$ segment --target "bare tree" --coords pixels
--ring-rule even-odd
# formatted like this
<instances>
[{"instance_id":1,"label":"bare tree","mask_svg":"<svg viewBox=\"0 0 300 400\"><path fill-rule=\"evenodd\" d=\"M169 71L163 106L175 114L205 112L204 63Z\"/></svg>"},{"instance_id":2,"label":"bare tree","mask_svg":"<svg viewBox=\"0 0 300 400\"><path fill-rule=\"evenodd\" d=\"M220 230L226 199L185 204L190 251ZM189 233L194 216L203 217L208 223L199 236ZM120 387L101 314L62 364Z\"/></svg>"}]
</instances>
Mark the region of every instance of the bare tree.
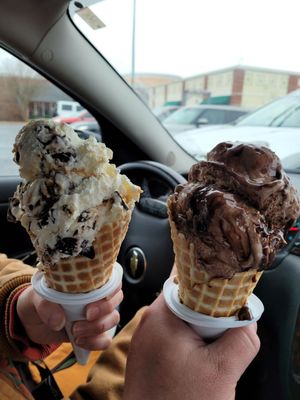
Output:
<instances>
[{"instance_id":1,"label":"bare tree","mask_svg":"<svg viewBox=\"0 0 300 400\"><path fill-rule=\"evenodd\" d=\"M32 69L22 62L17 60L6 60L4 68L4 74L3 78L5 87L5 92L8 102L17 107L18 113L22 120L27 120L29 115L29 105L35 95L40 91L41 87L45 85L46 80L39 75Z\"/></svg>"}]
</instances>

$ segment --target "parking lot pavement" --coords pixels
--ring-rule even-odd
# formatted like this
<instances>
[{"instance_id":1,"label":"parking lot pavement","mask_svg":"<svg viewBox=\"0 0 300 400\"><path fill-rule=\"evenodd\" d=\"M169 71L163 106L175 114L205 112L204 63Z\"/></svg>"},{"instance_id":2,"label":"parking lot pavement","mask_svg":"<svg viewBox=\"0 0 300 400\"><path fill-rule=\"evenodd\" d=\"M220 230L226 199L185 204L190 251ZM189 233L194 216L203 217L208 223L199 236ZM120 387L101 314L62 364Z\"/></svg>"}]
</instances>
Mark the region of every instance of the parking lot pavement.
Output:
<instances>
[{"instance_id":1,"label":"parking lot pavement","mask_svg":"<svg viewBox=\"0 0 300 400\"><path fill-rule=\"evenodd\" d=\"M25 124L22 122L4 122L0 121L0 176L11 176L18 175L18 169L17 165L13 162L13 158L12 151L14 141L17 134L21 128Z\"/></svg>"}]
</instances>

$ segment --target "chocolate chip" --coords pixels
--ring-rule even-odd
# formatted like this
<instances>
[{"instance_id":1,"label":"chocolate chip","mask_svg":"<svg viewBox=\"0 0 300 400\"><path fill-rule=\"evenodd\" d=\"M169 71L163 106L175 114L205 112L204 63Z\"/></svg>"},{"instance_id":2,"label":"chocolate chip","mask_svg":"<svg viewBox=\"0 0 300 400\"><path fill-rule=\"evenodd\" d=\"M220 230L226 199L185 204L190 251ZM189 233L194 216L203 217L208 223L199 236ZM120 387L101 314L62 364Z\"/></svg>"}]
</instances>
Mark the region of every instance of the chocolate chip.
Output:
<instances>
[{"instance_id":1,"label":"chocolate chip","mask_svg":"<svg viewBox=\"0 0 300 400\"><path fill-rule=\"evenodd\" d=\"M72 212L68 207L66 204L62 206L62 210L67 214L70 215L72 215Z\"/></svg>"},{"instance_id":2,"label":"chocolate chip","mask_svg":"<svg viewBox=\"0 0 300 400\"><path fill-rule=\"evenodd\" d=\"M50 208L49 215L52 222L53 223L55 223L54 211L53 207L51 210Z\"/></svg>"},{"instance_id":3,"label":"chocolate chip","mask_svg":"<svg viewBox=\"0 0 300 400\"><path fill-rule=\"evenodd\" d=\"M82 250L80 254L89 258L92 259L96 256L95 255L94 247L89 245L89 242L87 240L83 240L81 244L81 246Z\"/></svg>"},{"instance_id":4,"label":"chocolate chip","mask_svg":"<svg viewBox=\"0 0 300 400\"><path fill-rule=\"evenodd\" d=\"M56 137L55 131L51 130L50 126L46 125L38 125L36 128L37 136L37 140L42 144L45 146L49 145Z\"/></svg>"},{"instance_id":5,"label":"chocolate chip","mask_svg":"<svg viewBox=\"0 0 300 400\"><path fill-rule=\"evenodd\" d=\"M48 224L49 215L50 216L52 220L52 222L54 218L51 212L52 206L57 202L58 198L58 197L55 196L51 197L42 196L44 203L41 211L39 217L39 222L40 226L44 226Z\"/></svg>"},{"instance_id":6,"label":"chocolate chip","mask_svg":"<svg viewBox=\"0 0 300 400\"><path fill-rule=\"evenodd\" d=\"M128 209L129 209L127 205L124 201L122 197L118 191L113 192L120 198L121 202L121 204L126 211L128 211Z\"/></svg>"},{"instance_id":7,"label":"chocolate chip","mask_svg":"<svg viewBox=\"0 0 300 400\"><path fill-rule=\"evenodd\" d=\"M73 193L76 187L77 186L73 183L75 182L70 182L69 185L69 189L68 193L71 194Z\"/></svg>"},{"instance_id":8,"label":"chocolate chip","mask_svg":"<svg viewBox=\"0 0 300 400\"><path fill-rule=\"evenodd\" d=\"M45 251L43 253L42 257L42 261L46 264L50 264L52 263L52 259L55 252L56 251L48 246L46 246Z\"/></svg>"},{"instance_id":9,"label":"chocolate chip","mask_svg":"<svg viewBox=\"0 0 300 400\"><path fill-rule=\"evenodd\" d=\"M80 222L85 222L90 218L89 213L87 210L85 210L78 216L77 221Z\"/></svg>"},{"instance_id":10,"label":"chocolate chip","mask_svg":"<svg viewBox=\"0 0 300 400\"><path fill-rule=\"evenodd\" d=\"M84 248L83 248L80 254L81 255L86 257L90 259L94 259L95 255L95 251L93 246L88 247Z\"/></svg>"},{"instance_id":11,"label":"chocolate chip","mask_svg":"<svg viewBox=\"0 0 300 400\"><path fill-rule=\"evenodd\" d=\"M45 213L40 215L40 218L38 224L40 228L44 227L44 226L48 225L48 211Z\"/></svg>"},{"instance_id":12,"label":"chocolate chip","mask_svg":"<svg viewBox=\"0 0 300 400\"><path fill-rule=\"evenodd\" d=\"M246 306L245 306L241 308L238 313L238 318L240 321L247 320L251 320L252 318L251 312L250 311L248 307Z\"/></svg>"},{"instance_id":13,"label":"chocolate chip","mask_svg":"<svg viewBox=\"0 0 300 400\"><path fill-rule=\"evenodd\" d=\"M52 157L53 159L61 161L62 163L66 163L69 162L72 157L74 158L74 154L73 154L70 152L67 152L63 153L56 153L52 154Z\"/></svg>"},{"instance_id":14,"label":"chocolate chip","mask_svg":"<svg viewBox=\"0 0 300 400\"><path fill-rule=\"evenodd\" d=\"M73 255L75 249L77 245L77 239L76 239L72 237L67 237L65 238L58 238L55 248L60 252L69 255Z\"/></svg>"}]
</instances>

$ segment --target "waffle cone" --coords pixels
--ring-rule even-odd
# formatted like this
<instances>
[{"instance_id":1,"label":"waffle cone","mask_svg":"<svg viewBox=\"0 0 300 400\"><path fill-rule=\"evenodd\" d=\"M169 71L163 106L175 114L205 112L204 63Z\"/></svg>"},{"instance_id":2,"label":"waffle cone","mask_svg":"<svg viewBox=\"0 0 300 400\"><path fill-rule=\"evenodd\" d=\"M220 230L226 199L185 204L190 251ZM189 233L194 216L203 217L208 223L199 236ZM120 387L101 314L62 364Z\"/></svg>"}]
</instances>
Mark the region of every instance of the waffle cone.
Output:
<instances>
[{"instance_id":1,"label":"waffle cone","mask_svg":"<svg viewBox=\"0 0 300 400\"><path fill-rule=\"evenodd\" d=\"M175 259L178 275L179 293L179 297L182 303L194 311L216 317L228 317L237 314L246 303L249 297L252 293L262 273L261 271L253 270L237 273L230 279L215 278L211 279L204 269L201 270L196 264L196 256L194 244L188 242L183 234L177 231L174 221L170 221L172 238L175 255Z\"/></svg>"},{"instance_id":2,"label":"waffle cone","mask_svg":"<svg viewBox=\"0 0 300 400\"><path fill-rule=\"evenodd\" d=\"M92 259L82 256L71 257L63 260L50 268L45 268L44 271L46 281L49 287L60 292L71 293L84 293L101 287L108 281L112 273L113 266L116 261L122 243L127 231L130 219L130 215L127 214L123 220L115 221L109 224L104 224L99 231L93 243L96 256Z\"/></svg>"}]
</instances>

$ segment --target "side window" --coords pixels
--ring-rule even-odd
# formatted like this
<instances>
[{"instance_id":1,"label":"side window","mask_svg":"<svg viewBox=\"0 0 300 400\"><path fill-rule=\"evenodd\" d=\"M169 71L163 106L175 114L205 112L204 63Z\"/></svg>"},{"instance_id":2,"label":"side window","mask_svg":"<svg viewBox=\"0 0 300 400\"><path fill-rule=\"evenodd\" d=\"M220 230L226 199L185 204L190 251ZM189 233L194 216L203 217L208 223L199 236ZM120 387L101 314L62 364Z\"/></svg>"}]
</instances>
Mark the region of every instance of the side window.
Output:
<instances>
[{"instance_id":1,"label":"side window","mask_svg":"<svg viewBox=\"0 0 300 400\"><path fill-rule=\"evenodd\" d=\"M291 127L298 128L300 125L300 107L296 107L294 108L293 108L282 117L282 123L278 125L285 127Z\"/></svg>"},{"instance_id":2,"label":"side window","mask_svg":"<svg viewBox=\"0 0 300 400\"><path fill-rule=\"evenodd\" d=\"M228 111L225 116L225 120L224 123L229 123L234 121L244 114L243 112L235 111Z\"/></svg>"},{"instance_id":3,"label":"side window","mask_svg":"<svg viewBox=\"0 0 300 400\"><path fill-rule=\"evenodd\" d=\"M64 105L63 104L62 109L68 111L72 111L72 106L70 105Z\"/></svg>"},{"instance_id":4,"label":"side window","mask_svg":"<svg viewBox=\"0 0 300 400\"><path fill-rule=\"evenodd\" d=\"M208 122L206 123L211 124L223 124L224 122L225 116L225 112L226 111L222 110L207 109L206 111L205 109L201 115L201 118L203 118L207 119Z\"/></svg>"},{"instance_id":5,"label":"side window","mask_svg":"<svg viewBox=\"0 0 300 400\"><path fill-rule=\"evenodd\" d=\"M95 136L97 140L101 140L100 128L95 118L91 114L88 121L81 122L81 117L78 111L80 110L85 111L83 107L54 85L25 64L9 54L0 48L0 176L18 176L18 168L12 159L12 149L15 138L20 129L31 119L46 118L53 118L58 121L72 124L82 138L86 138L91 134Z\"/></svg>"}]
</instances>

